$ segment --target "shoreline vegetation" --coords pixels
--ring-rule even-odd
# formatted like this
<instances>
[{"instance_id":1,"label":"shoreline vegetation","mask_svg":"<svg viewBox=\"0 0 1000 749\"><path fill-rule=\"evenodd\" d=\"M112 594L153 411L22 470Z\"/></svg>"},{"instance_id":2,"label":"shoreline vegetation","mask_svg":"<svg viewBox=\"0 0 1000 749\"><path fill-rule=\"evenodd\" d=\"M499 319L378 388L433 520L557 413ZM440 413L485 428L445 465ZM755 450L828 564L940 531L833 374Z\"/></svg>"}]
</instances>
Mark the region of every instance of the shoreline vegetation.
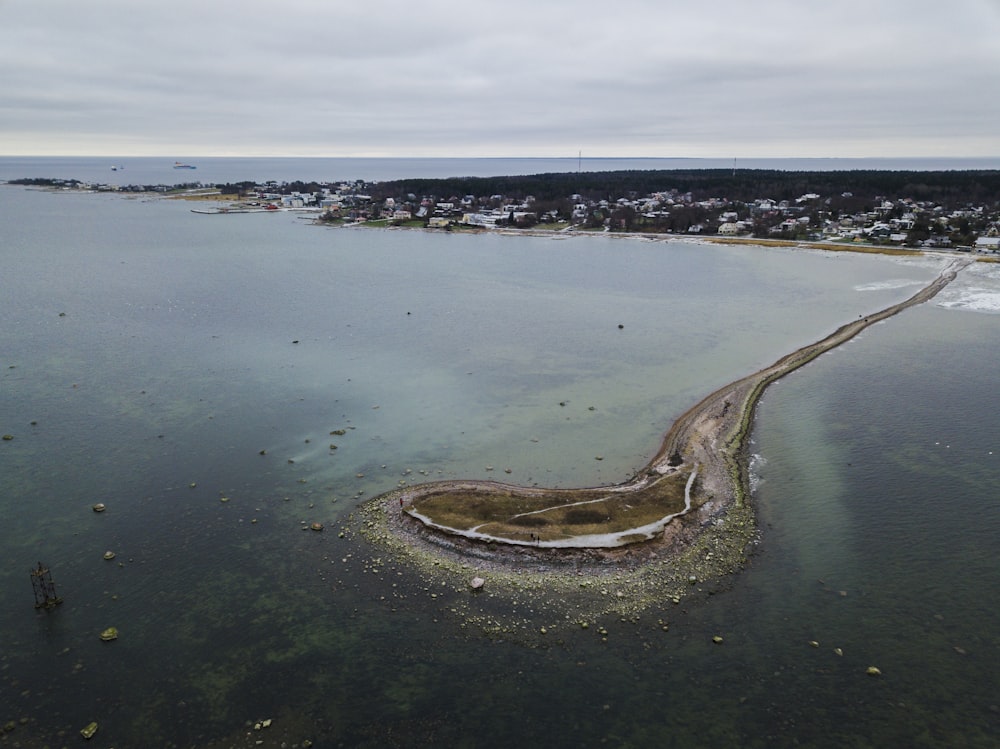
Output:
<instances>
[{"instance_id":1,"label":"shoreline vegetation","mask_svg":"<svg viewBox=\"0 0 1000 749\"><path fill-rule=\"evenodd\" d=\"M781 239L846 249L851 243L866 248L948 249L969 252L1000 254L1000 170L878 170L790 171L736 168L567 172L485 177L410 178L375 181L362 180L252 181L144 185L85 182L77 179L23 178L8 180L8 184L63 190L161 196L205 203L214 199L226 205L193 209L202 214L262 213L288 210L316 215L317 222L333 226L371 226L466 231L501 229L515 231L606 233L619 236L678 237L709 240L732 239L764 243Z\"/></svg>"},{"instance_id":2,"label":"shoreline vegetation","mask_svg":"<svg viewBox=\"0 0 1000 749\"><path fill-rule=\"evenodd\" d=\"M765 368L737 380L708 395L673 422L651 462L628 481L616 486L569 489L523 487L491 481L443 481L400 487L367 502L363 533L427 569L431 580L451 577L454 585L482 586L486 574L493 585L515 596L533 589L563 591L600 585L597 597L574 598L577 611L593 613L595 603L601 611L637 612L656 600L679 600L693 591L710 593L746 564L758 537L750 487L747 446L758 402L769 385L857 335L868 327L931 299L972 262L973 258L954 258L946 264L935 280L904 301L845 324L821 340L798 349ZM608 577L617 590L609 598Z\"/></svg>"}]
</instances>

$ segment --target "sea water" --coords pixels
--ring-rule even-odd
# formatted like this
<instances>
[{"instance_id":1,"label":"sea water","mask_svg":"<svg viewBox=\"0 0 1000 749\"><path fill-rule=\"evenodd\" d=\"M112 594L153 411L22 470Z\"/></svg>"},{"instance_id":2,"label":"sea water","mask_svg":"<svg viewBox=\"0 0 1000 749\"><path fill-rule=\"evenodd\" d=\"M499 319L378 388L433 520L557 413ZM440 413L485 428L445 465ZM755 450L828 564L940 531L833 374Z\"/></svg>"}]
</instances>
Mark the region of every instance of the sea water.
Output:
<instances>
[{"instance_id":1,"label":"sea water","mask_svg":"<svg viewBox=\"0 0 1000 749\"><path fill-rule=\"evenodd\" d=\"M73 179L91 183L114 185L170 185L188 183L216 184L246 181L312 181L333 183L358 180L381 181L410 178L489 177L494 176L632 170L765 169L788 171L911 170L921 171L1000 169L1000 157L964 158L813 158L809 159L657 158L600 158L581 155L577 157L535 158L378 158L184 157L56 157L0 156L0 181L30 177ZM176 162L186 163L195 169L175 169Z\"/></svg>"},{"instance_id":2,"label":"sea water","mask_svg":"<svg viewBox=\"0 0 1000 749\"><path fill-rule=\"evenodd\" d=\"M608 641L561 620L558 609L521 611L526 635L500 639L452 614L466 592L438 589L361 539L335 532L369 498L407 481L464 477L567 487L624 481L649 460L671 420L708 392L859 316L905 298L936 275L945 261L593 237L563 239L316 227L292 214L202 216L183 202L6 189L0 195L3 273L0 277L0 431L14 438L0 444L0 632L0 705L23 745L68 743L93 719L104 741L124 746L227 746L245 743L380 746L456 745L775 746L991 745L996 739L994 607L996 446L991 444L997 316L977 312L1000 285L995 273L978 268L937 301L881 324L768 390L755 432L762 545L727 591L654 607L636 621L607 620ZM27 572L40 560L51 568L64 604L36 613ZM510 616L510 604L486 596L473 605ZM112 644L97 638L108 625L121 631Z\"/></svg>"}]
</instances>

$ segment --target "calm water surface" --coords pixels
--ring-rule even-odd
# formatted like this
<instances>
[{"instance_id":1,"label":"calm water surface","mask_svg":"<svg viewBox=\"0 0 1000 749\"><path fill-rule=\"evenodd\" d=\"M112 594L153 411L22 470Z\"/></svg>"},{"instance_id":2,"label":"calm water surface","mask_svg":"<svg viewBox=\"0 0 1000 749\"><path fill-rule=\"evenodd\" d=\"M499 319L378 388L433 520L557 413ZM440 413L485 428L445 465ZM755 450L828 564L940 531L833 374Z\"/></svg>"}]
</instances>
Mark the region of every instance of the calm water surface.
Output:
<instances>
[{"instance_id":1,"label":"calm water surface","mask_svg":"<svg viewBox=\"0 0 1000 749\"><path fill-rule=\"evenodd\" d=\"M0 451L1 720L17 724L9 738L31 746L75 744L79 728L96 719L105 744L119 746L343 745L776 746L994 745L997 739L995 589L997 466L989 416L998 410L990 358L1000 332L996 315L977 313L1000 283L988 270L950 291L949 306L912 309L778 384L764 399L756 432L762 550L729 590L678 606L665 602L634 622L607 621L609 641L560 622L557 610L523 611L526 633L548 625L551 635L493 639L450 613L465 591L440 590L361 540L332 533L364 500L415 476L491 478L564 486L620 482L646 463L672 419L706 393L857 316L903 299L936 274L941 262L590 237L565 240L317 228L292 215L196 216L184 203L1 190L0 431L13 435ZM50 565L65 602L51 613L33 610L27 570L40 560ZM486 596L473 603L486 615L508 605ZM108 625L122 632L110 645L96 637ZM300 530L314 519L328 524L326 534Z\"/></svg>"},{"instance_id":2,"label":"calm water surface","mask_svg":"<svg viewBox=\"0 0 1000 749\"><path fill-rule=\"evenodd\" d=\"M718 169L771 169L791 171L880 170L971 170L1000 168L1000 157L966 158L771 159L691 158L393 158L291 158L269 157L243 158L226 157L204 158L179 155L175 157L27 157L0 156L0 180L34 177L69 179L115 185L168 185L199 182L210 184L248 180L289 182L294 180L331 182L361 180L380 181L408 178L487 177L491 176L632 170ZM195 166L195 170L173 169L176 160Z\"/></svg>"}]
</instances>

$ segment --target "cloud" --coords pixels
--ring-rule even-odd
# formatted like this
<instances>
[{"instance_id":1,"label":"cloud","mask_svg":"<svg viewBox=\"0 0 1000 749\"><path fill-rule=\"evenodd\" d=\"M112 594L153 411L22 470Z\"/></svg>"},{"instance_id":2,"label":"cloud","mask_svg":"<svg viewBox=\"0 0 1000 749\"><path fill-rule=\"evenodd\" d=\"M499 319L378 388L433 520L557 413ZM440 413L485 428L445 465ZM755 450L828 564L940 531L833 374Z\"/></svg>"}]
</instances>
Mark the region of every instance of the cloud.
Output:
<instances>
[{"instance_id":1,"label":"cloud","mask_svg":"<svg viewBox=\"0 0 1000 749\"><path fill-rule=\"evenodd\" d=\"M298 0L228 4L176 0L160 3L7 0L0 13L0 148L11 153L77 153L361 155L564 155L583 148L593 155L699 156L736 155L1000 155L1000 138L988 126L1000 113L993 91L1000 90L1000 14L990 0L955 0L946 7L921 0L744 3L727 0L706 4L621 0L617 3L578 2L386 2L377 6Z\"/></svg>"}]
</instances>

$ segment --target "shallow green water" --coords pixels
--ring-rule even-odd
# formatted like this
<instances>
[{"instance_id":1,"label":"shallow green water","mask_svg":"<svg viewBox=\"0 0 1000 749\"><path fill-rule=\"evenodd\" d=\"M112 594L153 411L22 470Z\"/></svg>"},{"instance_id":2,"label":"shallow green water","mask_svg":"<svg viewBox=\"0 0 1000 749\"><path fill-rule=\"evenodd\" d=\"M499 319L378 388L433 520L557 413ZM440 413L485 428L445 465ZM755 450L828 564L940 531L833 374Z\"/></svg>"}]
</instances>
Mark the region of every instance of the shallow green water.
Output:
<instances>
[{"instance_id":1,"label":"shallow green water","mask_svg":"<svg viewBox=\"0 0 1000 749\"><path fill-rule=\"evenodd\" d=\"M0 618L5 644L0 662L0 720L27 720L10 735L25 746L68 743L93 719L108 746L217 746L314 742L319 746L507 746L777 746L989 745L996 740L994 610L996 522L991 505L997 475L989 452L997 316L925 307L880 325L768 391L760 410L758 501L764 530L760 552L729 589L655 607L624 622L609 616L585 630L554 606L467 593L395 562L358 535L337 533L364 500L408 480L472 476L568 486L622 481L647 461L672 418L709 391L827 333L840 323L908 296L936 273L937 262L592 238L568 240L317 229L289 216L201 216L178 204L4 190L2 196L0 430L15 437L0 449ZM34 612L27 572L39 559L50 565L65 602L53 612ZM502 638L482 623L492 617L523 622ZM114 624L119 640L102 644L96 634ZM863 674L869 664L884 670L879 680ZM267 717L272 727L256 733L251 724ZM300 530L318 519L326 533Z\"/></svg>"}]
</instances>

